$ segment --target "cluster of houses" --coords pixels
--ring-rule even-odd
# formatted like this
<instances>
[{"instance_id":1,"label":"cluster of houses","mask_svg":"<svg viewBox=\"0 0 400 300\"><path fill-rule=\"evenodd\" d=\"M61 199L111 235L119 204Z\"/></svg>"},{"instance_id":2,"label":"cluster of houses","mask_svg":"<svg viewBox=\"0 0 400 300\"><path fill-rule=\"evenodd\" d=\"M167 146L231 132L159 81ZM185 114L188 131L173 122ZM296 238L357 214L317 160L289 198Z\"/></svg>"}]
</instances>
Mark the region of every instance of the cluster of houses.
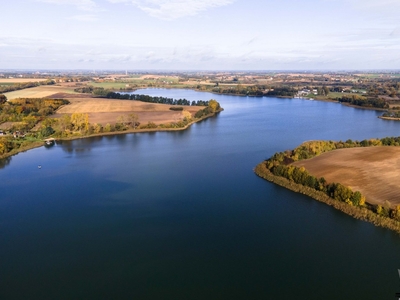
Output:
<instances>
[{"instance_id":1,"label":"cluster of houses","mask_svg":"<svg viewBox=\"0 0 400 300\"><path fill-rule=\"evenodd\" d=\"M8 134L4 131L0 130L0 136L4 136L9 134L13 135L14 138L23 138L27 135L24 133L19 131L9 132Z\"/></svg>"},{"instance_id":2,"label":"cluster of houses","mask_svg":"<svg viewBox=\"0 0 400 300\"><path fill-rule=\"evenodd\" d=\"M318 90L316 89L311 90L309 89L304 89L299 91L298 91L295 97L297 98L306 97L311 94L318 95Z\"/></svg>"}]
</instances>

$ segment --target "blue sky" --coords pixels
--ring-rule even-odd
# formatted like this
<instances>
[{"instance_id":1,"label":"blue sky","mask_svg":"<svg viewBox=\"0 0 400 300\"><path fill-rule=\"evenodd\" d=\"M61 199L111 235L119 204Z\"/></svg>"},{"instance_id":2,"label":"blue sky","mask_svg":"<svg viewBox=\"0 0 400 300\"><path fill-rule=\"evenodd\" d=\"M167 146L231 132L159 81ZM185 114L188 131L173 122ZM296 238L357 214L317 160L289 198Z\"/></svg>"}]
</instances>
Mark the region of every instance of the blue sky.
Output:
<instances>
[{"instance_id":1,"label":"blue sky","mask_svg":"<svg viewBox=\"0 0 400 300\"><path fill-rule=\"evenodd\" d=\"M1 5L2 16L0 20L0 69L56 69L177 70L297 70L400 69L400 0L282 0L278 1L232 0L4 0Z\"/></svg>"}]
</instances>

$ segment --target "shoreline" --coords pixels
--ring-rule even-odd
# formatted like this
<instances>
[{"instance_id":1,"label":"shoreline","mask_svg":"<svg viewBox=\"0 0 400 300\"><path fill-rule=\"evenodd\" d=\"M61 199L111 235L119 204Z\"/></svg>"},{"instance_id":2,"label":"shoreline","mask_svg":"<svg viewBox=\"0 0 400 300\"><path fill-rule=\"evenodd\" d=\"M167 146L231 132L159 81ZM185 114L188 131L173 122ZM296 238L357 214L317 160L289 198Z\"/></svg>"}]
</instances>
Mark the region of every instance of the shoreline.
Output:
<instances>
[{"instance_id":1,"label":"shoreline","mask_svg":"<svg viewBox=\"0 0 400 300\"><path fill-rule=\"evenodd\" d=\"M309 187L298 184L283 177L277 176L273 174L265 167L264 162L262 162L255 167L254 171L256 175L268 181L278 185L294 192L303 194L313 199L326 204L356 219L371 223L376 226L388 229L400 234L400 222L393 219L380 216L379 215L364 207L358 207L350 205L344 202L341 202L330 197L322 192ZM370 205L367 202L366 205Z\"/></svg>"},{"instance_id":2,"label":"shoreline","mask_svg":"<svg viewBox=\"0 0 400 300\"><path fill-rule=\"evenodd\" d=\"M81 139L89 138L94 137L105 136L120 135L125 134L140 133L159 132L178 131L182 131L187 129L194 124L215 116L225 109L222 108L212 114L207 115L195 120L180 128L156 128L134 129L128 129L123 131L105 132L87 135L78 136L62 137L58 138L54 137L55 141L65 141ZM26 151L44 146L44 141L39 142L33 142L18 149L14 149L7 153L0 156L0 160L13 156ZM53 138L50 136L46 138Z\"/></svg>"},{"instance_id":3,"label":"shoreline","mask_svg":"<svg viewBox=\"0 0 400 300\"><path fill-rule=\"evenodd\" d=\"M379 116L377 117L383 120L389 120L396 121L400 121L400 118L388 117Z\"/></svg>"}]
</instances>

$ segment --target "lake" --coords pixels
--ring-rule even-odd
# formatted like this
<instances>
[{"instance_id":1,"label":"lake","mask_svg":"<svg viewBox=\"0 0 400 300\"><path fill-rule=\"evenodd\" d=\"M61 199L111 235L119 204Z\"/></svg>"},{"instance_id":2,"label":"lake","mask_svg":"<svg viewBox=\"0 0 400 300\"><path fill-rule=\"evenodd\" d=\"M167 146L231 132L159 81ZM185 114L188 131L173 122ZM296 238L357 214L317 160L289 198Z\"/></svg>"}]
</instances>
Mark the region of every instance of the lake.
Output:
<instances>
[{"instance_id":1,"label":"lake","mask_svg":"<svg viewBox=\"0 0 400 300\"><path fill-rule=\"evenodd\" d=\"M400 237L392 232L352 218L301 194L297 194L258 178L252 171L256 165L276 152L294 148L304 141L317 139L334 140L361 139L400 135L400 122L379 120L380 112L345 107L339 104L307 100L226 96L188 90L148 89L135 92L175 98L185 98L191 101L216 99L225 110L216 116L195 124L185 131L130 134L58 142L54 147L33 149L0 163L0 299L323 299L394 299L394 292L400 292L400 282L397 270L400 266Z\"/></svg>"}]
</instances>

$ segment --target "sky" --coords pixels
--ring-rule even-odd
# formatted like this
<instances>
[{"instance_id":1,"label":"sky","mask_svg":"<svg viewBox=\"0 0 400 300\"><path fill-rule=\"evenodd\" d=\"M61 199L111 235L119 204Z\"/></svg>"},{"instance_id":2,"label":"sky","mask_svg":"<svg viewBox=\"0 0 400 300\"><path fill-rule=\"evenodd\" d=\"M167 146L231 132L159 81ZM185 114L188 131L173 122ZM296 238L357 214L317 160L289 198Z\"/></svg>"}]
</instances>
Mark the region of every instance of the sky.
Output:
<instances>
[{"instance_id":1,"label":"sky","mask_svg":"<svg viewBox=\"0 0 400 300\"><path fill-rule=\"evenodd\" d=\"M132 70L162 70L169 71L202 70L345 70L400 69L400 0L216 0L2 0L0 7L0 69L39 69Z\"/></svg>"}]
</instances>

